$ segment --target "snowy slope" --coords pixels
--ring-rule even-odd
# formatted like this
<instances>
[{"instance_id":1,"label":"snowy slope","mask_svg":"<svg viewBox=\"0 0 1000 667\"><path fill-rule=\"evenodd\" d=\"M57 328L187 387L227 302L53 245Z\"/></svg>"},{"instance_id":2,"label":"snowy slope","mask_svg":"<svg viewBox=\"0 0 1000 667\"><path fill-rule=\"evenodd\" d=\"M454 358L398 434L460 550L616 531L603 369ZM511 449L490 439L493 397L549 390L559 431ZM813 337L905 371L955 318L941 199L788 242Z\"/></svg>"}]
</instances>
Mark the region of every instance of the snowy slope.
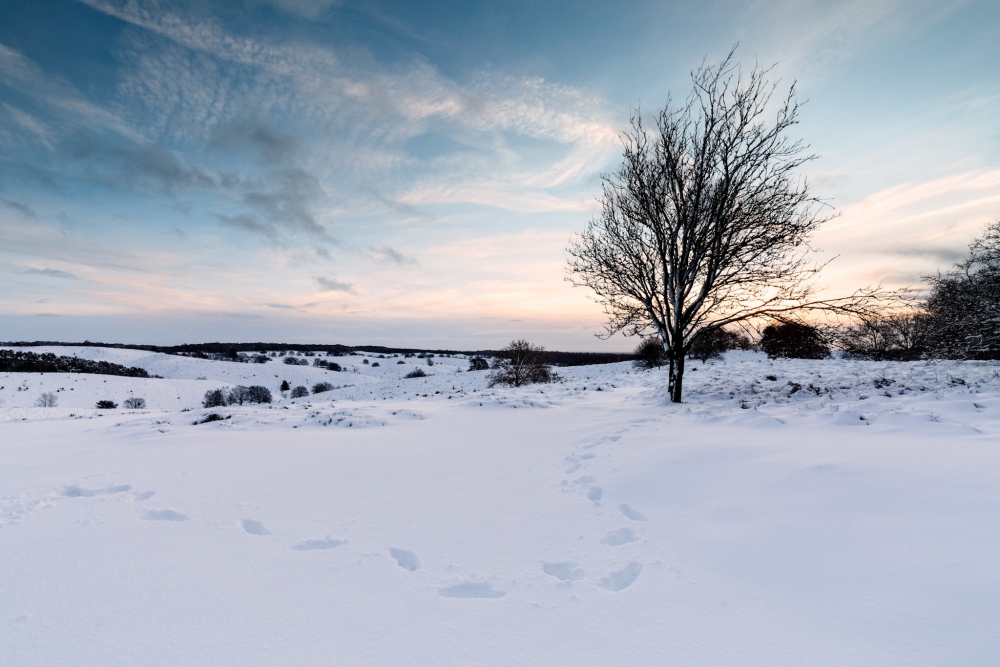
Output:
<instances>
[{"instance_id":1,"label":"snowy slope","mask_svg":"<svg viewBox=\"0 0 1000 667\"><path fill-rule=\"evenodd\" d=\"M927 664L994 665L1000 649L994 618L1000 593L1000 447L1000 365L989 363L908 363L774 361L747 352L689 367L686 404L664 403L664 371L635 372L627 364L561 369L562 383L514 389L487 388L485 373L465 372L466 360L390 360L347 357L341 389L271 406L216 408L223 421L194 425L209 411L169 408L223 382L247 384L254 365L142 356L107 360L146 367L165 378L144 380L143 391L195 383L179 402L165 389L155 410L105 412L104 419L69 418L65 408L9 407L11 381L0 395L0 665L47 664L611 664ZM262 371L303 382L318 369L271 364ZM73 390L96 402L107 377ZM418 362L431 378L401 379ZM42 377L25 373L31 399Z\"/></svg>"}]
</instances>

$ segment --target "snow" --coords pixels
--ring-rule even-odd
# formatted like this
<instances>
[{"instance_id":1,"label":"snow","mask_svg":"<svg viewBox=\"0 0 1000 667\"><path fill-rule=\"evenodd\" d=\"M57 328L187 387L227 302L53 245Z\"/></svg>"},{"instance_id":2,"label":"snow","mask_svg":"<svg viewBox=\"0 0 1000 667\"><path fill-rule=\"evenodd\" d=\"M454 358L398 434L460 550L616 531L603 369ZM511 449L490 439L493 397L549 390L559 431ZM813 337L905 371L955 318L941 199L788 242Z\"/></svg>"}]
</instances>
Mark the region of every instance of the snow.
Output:
<instances>
[{"instance_id":1,"label":"snow","mask_svg":"<svg viewBox=\"0 0 1000 667\"><path fill-rule=\"evenodd\" d=\"M53 352L140 366L164 378L0 373L0 664L380 664L769 664L995 664L1000 651L995 612L1000 593L1000 364L984 362L771 361L755 353L730 353L723 362L689 362L684 405L665 402L665 371L633 371L628 363L559 369L561 383L495 390L461 358L404 359L340 356L341 374L304 366L240 364L100 348L52 348ZM236 384L263 384L276 393L274 405L201 409L205 390ZM294 401L278 396L282 378L294 385L327 381L341 388ZM96 410L96 400L146 397L146 410ZM32 408L41 391L58 391L59 407ZM403 379L418 364L431 377ZM211 411L225 419L196 425Z\"/></svg>"}]
</instances>

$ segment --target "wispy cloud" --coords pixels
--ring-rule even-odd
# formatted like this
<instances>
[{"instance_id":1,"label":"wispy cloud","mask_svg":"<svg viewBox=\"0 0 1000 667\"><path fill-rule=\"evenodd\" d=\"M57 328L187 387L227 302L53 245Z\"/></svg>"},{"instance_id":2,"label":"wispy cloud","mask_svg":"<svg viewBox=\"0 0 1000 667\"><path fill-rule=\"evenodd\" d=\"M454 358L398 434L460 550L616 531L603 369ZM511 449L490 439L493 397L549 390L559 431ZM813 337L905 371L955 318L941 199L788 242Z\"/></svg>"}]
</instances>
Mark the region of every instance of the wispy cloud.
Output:
<instances>
[{"instance_id":1,"label":"wispy cloud","mask_svg":"<svg viewBox=\"0 0 1000 667\"><path fill-rule=\"evenodd\" d=\"M29 206L20 202L0 197L0 204L19 213L26 218L33 219L37 217L36 212Z\"/></svg>"},{"instance_id":2,"label":"wispy cloud","mask_svg":"<svg viewBox=\"0 0 1000 667\"><path fill-rule=\"evenodd\" d=\"M44 267L30 267L22 271L23 274L38 275L63 279L78 280L79 278L72 273L56 269Z\"/></svg>"},{"instance_id":3,"label":"wispy cloud","mask_svg":"<svg viewBox=\"0 0 1000 667\"><path fill-rule=\"evenodd\" d=\"M321 291L332 292L341 292L354 293L357 288L355 285L337 280L338 279L319 276L315 278L321 289Z\"/></svg>"},{"instance_id":4,"label":"wispy cloud","mask_svg":"<svg viewBox=\"0 0 1000 667\"><path fill-rule=\"evenodd\" d=\"M369 247L376 259L399 266L414 265L418 262L416 259L408 256L400 252L388 244L384 244L376 248L374 247Z\"/></svg>"}]
</instances>

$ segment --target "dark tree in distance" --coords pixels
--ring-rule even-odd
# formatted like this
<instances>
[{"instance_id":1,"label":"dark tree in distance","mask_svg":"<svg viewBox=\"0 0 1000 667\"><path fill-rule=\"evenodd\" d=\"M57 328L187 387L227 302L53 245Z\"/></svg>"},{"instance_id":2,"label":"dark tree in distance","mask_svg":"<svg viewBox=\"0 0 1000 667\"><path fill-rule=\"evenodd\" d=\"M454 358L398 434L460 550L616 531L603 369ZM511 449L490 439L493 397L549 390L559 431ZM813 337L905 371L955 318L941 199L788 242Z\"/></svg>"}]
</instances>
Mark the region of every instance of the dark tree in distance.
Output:
<instances>
[{"instance_id":1,"label":"dark tree in distance","mask_svg":"<svg viewBox=\"0 0 1000 667\"><path fill-rule=\"evenodd\" d=\"M248 388L246 399L248 403L261 404L265 403L270 404L272 401L272 394L269 388L259 385L253 385Z\"/></svg>"},{"instance_id":2,"label":"dark tree in distance","mask_svg":"<svg viewBox=\"0 0 1000 667\"><path fill-rule=\"evenodd\" d=\"M249 402L250 395L248 387L241 385L237 385L230 390L227 398L228 404L232 405L235 404L242 405L246 402Z\"/></svg>"},{"instance_id":3,"label":"dark tree in distance","mask_svg":"<svg viewBox=\"0 0 1000 667\"><path fill-rule=\"evenodd\" d=\"M693 340L689 349L689 355L705 363L710 359L719 359L724 352L736 349L750 349L752 345L750 339L744 334L720 328L707 330Z\"/></svg>"},{"instance_id":4,"label":"dark tree in distance","mask_svg":"<svg viewBox=\"0 0 1000 667\"><path fill-rule=\"evenodd\" d=\"M290 390L290 385L287 380L283 380L280 386L280 391L284 392Z\"/></svg>"},{"instance_id":5,"label":"dark tree in distance","mask_svg":"<svg viewBox=\"0 0 1000 667\"><path fill-rule=\"evenodd\" d=\"M545 361L544 354L544 348L534 346L523 339L512 342L498 352L493 365L493 370L489 377L489 385L505 384L515 388L526 384L552 382L555 378L550 367Z\"/></svg>"},{"instance_id":6,"label":"dark tree in distance","mask_svg":"<svg viewBox=\"0 0 1000 667\"><path fill-rule=\"evenodd\" d=\"M309 395L309 390L304 386L296 386L291 392L290 396L292 399L305 397Z\"/></svg>"},{"instance_id":7,"label":"dark tree in distance","mask_svg":"<svg viewBox=\"0 0 1000 667\"><path fill-rule=\"evenodd\" d=\"M830 356L830 349L818 328L807 324L796 322L775 322L764 328L759 345L762 350L771 358L825 359Z\"/></svg>"},{"instance_id":8,"label":"dark tree in distance","mask_svg":"<svg viewBox=\"0 0 1000 667\"><path fill-rule=\"evenodd\" d=\"M58 398L55 392L43 392L35 402L35 407L56 407L58 404Z\"/></svg>"},{"instance_id":9,"label":"dark tree in distance","mask_svg":"<svg viewBox=\"0 0 1000 667\"><path fill-rule=\"evenodd\" d=\"M889 360L902 361L909 361L921 358L927 351L931 319L926 313L910 311L885 314L878 314L862 318L858 323L843 329L837 337L838 346L850 357L879 361Z\"/></svg>"},{"instance_id":10,"label":"dark tree in distance","mask_svg":"<svg viewBox=\"0 0 1000 667\"><path fill-rule=\"evenodd\" d=\"M469 371L480 371L487 370L489 366L488 362L480 356L475 356L469 360Z\"/></svg>"},{"instance_id":11,"label":"dark tree in distance","mask_svg":"<svg viewBox=\"0 0 1000 667\"><path fill-rule=\"evenodd\" d=\"M225 389L221 389L210 390L206 392L203 401L203 408L209 408L225 406L227 403L227 398L225 393Z\"/></svg>"},{"instance_id":12,"label":"dark tree in distance","mask_svg":"<svg viewBox=\"0 0 1000 667\"><path fill-rule=\"evenodd\" d=\"M634 351L637 358L633 363L633 368L650 369L661 367L667 363L667 357L663 342L657 335L649 338L644 338L637 346Z\"/></svg>"},{"instance_id":13,"label":"dark tree in distance","mask_svg":"<svg viewBox=\"0 0 1000 667\"><path fill-rule=\"evenodd\" d=\"M655 129L648 133L638 111L632 114L631 127L623 133L623 165L602 179L602 211L569 246L569 281L593 289L607 316L605 336L620 332L637 336L651 331L663 340L669 364L669 392L672 402L681 402L685 356L698 337L717 329L812 310L857 315L884 293L865 289L845 298L819 299L813 280L822 266L810 266L808 239L825 219L819 213L822 203L797 173L801 166L814 158L802 143L785 136L798 119L800 109L794 82L785 98L772 105L777 84L768 82L771 69L756 67L745 75L733 61L735 48L717 67L704 64L692 73L693 90L684 103L676 107L671 100L657 116Z\"/></svg>"}]
</instances>

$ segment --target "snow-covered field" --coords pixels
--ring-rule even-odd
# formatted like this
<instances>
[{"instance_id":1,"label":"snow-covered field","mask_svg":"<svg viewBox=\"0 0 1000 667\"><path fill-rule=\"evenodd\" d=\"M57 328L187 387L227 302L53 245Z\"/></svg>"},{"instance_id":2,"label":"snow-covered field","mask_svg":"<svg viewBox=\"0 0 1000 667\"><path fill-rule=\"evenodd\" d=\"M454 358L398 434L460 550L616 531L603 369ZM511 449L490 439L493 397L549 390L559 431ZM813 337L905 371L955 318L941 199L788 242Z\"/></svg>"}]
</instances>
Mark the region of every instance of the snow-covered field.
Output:
<instances>
[{"instance_id":1,"label":"snow-covered field","mask_svg":"<svg viewBox=\"0 0 1000 667\"><path fill-rule=\"evenodd\" d=\"M340 357L344 372L280 364L238 364L97 347L44 350L142 367L163 379L51 374L0 374L0 665L513 664L996 665L1000 651L1000 363L772 361L753 353L731 353L723 362L691 363L682 406L664 402L664 371L635 372L626 364L559 369L563 382L514 390L487 388L485 372L466 372L466 359L436 357L433 368L417 358ZM200 409L206 389L263 383L279 398L273 405ZM339 389L292 401L277 394L282 379L294 386L328 381ZM95 410L96 400L145 397L147 410ZM57 391L58 408L32 407L39 394ZM403 379L418 364L431 377ZM196 425L211 411L226 419Z\"/></svg>"}]
</instances>

